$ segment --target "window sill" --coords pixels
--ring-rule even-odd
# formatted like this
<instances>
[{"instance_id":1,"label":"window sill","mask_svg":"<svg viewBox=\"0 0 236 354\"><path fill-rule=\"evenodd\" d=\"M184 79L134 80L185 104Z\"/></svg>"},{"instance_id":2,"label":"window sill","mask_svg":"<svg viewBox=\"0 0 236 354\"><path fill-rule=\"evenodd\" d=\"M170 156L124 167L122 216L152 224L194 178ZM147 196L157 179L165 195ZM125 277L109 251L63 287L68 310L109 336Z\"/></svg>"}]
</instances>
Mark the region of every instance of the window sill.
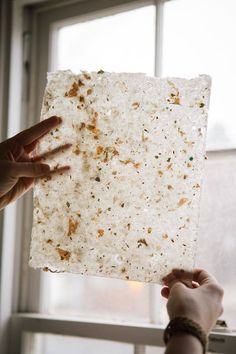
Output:
<instances>
[{"instance_id":1,"label":"window sill","mask_svg":"<svg viewBox=\"0 0 236 354\"><path fill-rule=\"evenodd\" d=\"M12 316L11 323L11 338L14 338L14 343L11 339L11 348L10 353L18 353L18 351L21 346L23 332L40 333L48 333L62 335L75 336L88 338L92 338L122 342L127 343L132 343L136 345L162 346L164 345L162 340L164 328L159 325L149 324L133 324L118 322L114 322L83 319L80 318L76 319L64 316L49 315L33 313L19 313ZM209 340L209 350L211 351L223 353L233 354L236 346L236 332L225 332L225 333L213 331L210 335Z\"/></svg>"}]
</instances>

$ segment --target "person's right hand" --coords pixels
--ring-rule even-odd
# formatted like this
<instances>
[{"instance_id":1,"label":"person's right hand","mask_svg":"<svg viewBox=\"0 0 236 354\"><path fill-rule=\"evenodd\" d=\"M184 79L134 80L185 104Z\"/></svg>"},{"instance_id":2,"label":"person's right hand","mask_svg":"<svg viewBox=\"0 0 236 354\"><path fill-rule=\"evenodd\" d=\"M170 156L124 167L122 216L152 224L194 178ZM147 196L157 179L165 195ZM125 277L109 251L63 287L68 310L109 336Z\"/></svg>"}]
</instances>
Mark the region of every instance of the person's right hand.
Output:
<instances>
[{"instance_id":1,"label":"person's right hand","mask_svg":"<svg viewBox=\"0 0 236 354\"><path fill-rule=\"evenodd\" d=\"M187 317L200 325L207 335L215 324L217 319L223 312L222 302L223 294L223 288L217 283L216 279L204 270L200 269L196 269L192 272L176 269L174 269L170 274L163 279L165 285L161 291L162 296L168 299L167 305L167 309L170 319L170 320L176 317Z\"/></svg>"}]
</instances>

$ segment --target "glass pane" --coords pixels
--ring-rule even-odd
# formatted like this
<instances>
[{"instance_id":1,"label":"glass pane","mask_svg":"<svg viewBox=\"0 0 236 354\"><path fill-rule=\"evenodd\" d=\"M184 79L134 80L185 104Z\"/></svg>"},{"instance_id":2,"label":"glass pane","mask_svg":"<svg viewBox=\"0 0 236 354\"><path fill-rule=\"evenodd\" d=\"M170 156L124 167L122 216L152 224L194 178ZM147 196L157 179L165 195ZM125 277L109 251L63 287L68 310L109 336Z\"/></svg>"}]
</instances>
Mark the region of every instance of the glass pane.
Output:
<instances>
[{"instance_id":1,"label":"glass pane","mask_svg":"<svg viewBox=\"0 0 236 354\"><path fill-rule=\"evenodd\" d=\"M166 3L164 7L163 69L162 76L174 76L191 77L201 74L208 74L212 76L212 94L210 106L209 125L207 145L207 149L218 149L236 147L236 117L233 103L235 100L235 90L234 79L236 76L236 44L235 40L236 26L236 0L173 0Z\"/></svg>"},{"instance_id":2,"label":"glass pane","mask_svg":"<svg viewBox=\"0 0 236 354\"><path fill-rule=\"evenodd\" d=\"M154 71L155 27L155 6L147 6L137 9L117 14L116 15L103 17L84 22L79 22L75 24L62 27L58 32L58 40L57 44L58 52L54 62L53 69L70 69L75 72L82 70L95 71L102 69L106 71L127 72L144 72L153 75Z\"/></svg>"},{"instance_id":3,"label":"glass pane","mask_svg":"<svg viewBox=\"0 0 236 354\"><path fill-rule=\"evenodd\" d=\"M201 207L200 228L198 242L198 256L197 265L206 269L213 273L222 285L225 291L224 302L224 312L221 317L226 320L230 327L236 327L236 284L235 280L236 270L236 180L236 153L231 155L225 156L220 153L215 153L209 159L206 164L206 176L203 189Z\"/></svg>"},{"instance_id":4,"label":"glass pane","mask_svg":"<svg viewBox=\"0 0 236 354\"><path fill-rule=\"evenodd\" d=\"M52 69L70 69L75 72L82 70L96 70L103 69L108 71L143 72L154 75L155 27L155 6L151 5L105 17L103 13L98 14L96 19L85 21L79 18L77 24L67 24L58 29L57 36L53 37L57 42L52 44L52 48L57 48L56 55L53 62ZM44 295L46 307L50 313L57 313L119 320L136 321L149 321L149 285L132 282L126 282L118 280L93 277L84 277L73 274L44 274L45 288Z\"/></svg>"},{"instance_id":5,"label":"glass pane","mask_svg":"<svg viewBox=\"0 0 236 354\"><path fill-rule=\"evenodd\" d=\"M126 281L96 277L86 276L82 276L74 274L47 274L45 276L47 283L45 296L50 313L65 314L73 316L78 316L116 320L137 321L142 321L147 322L149 319L149 290L148 285L137 282Z\"/></svg>"},{"instance_id":6,"label":"glass pane","mask_svg":"<svg viewBox=\"0 0 236 354\"><path fill-rule=\"evenodd\" d=\"M22 354L66 354L64 353L73 354L102 354L106 353L119 354L133 354L133 345L131 344L121 343L112 341L92 339L59 335L45 334L27 334L24 339Z\"/></svg>"},{"instance_id":7,"label":"glass pane","mask_svg":"<svg viewBox=\"0 0 236 354\"><path fill-rule=\"evenodd\" d=\"M236 285L235 281L236 267L236 169L236 153L228 153L217 152L210 153L205 165L205 174L201 202L200 222L198 238L198 242L196 266L207 270L213 274L223 287L225 291L223 307L224 307L224 312L221 318L225 320L231 329L236 328ZM159 309L155 311L156 315L155 322L165 326L168 322L168 317L166 307L166 300L161 297L160 293L161 287L155 284L155 294L154 307L156 303Z\"/></svg>"}]
</instances>

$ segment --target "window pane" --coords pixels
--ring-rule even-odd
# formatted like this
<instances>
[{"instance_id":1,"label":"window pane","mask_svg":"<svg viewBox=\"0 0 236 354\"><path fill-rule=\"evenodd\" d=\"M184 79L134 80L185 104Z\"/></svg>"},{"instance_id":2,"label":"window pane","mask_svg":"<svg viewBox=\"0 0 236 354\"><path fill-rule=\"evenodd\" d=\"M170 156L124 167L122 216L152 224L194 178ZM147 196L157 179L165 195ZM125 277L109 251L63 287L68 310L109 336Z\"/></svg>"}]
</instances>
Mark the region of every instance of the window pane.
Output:
<instances>
[{"instance_id":1,"label":"window pane","mask_svg":"<svg viewBox=\"0 0 236 354\"><path fill-rule=\"evenodd\" d=\"M96 19L80 22L80 17L77 24L65 24L58 29L57 36L53 37L56 43L52 43L52 48L57 48L56 57L54 53L52 69L70 69L75 72L82 70L96 70L103 69L109 71L124 72L145 72L153 76L154 72L155 28L155 6L150 5L110 16L102 17L97 15ZM85 277L74 274L44 274L45 283L44 300L49 313L57 313L119 320L136 321L149 321L149 285L135 282L127 282L119 280L93 277Z\"/></svg>"},{"instance_id":2,"label":"window pane","mask_svg":"<svg viewBox=\"0 0 236 354\"><path fill-rule=\"evenodd\" d=\"M62 27L58 32L58 40L57 44L58 52L54 62L53 69L70 69L75 72L82 70L95 71L102 69L107 71L126 72L144 72L153 75L154 71L155 27L155 6L147 6L134 10L125 12L111 16L104 17L85 22L79 22L75 24Z\"/></svg>"},{"instance_id":3,"label":"window pane","mask_svg":"<svg viewBox=\"0 0 236 354\"><path fill-rule=\"evenodd\" d=\"M49 313L66 314L73 316L79 316L114 320L139 321L147 322L149 319L149 290L148 285L137 282L126 281L99 277L83 276L75 274L45 274L47 282L45 296L49 309Z\"/></svg>"},{"instance_id":4,"label":"window pane","mask_svg":"<svg viewBox=\"0 0 236 354\"><path fill-rule=\"evenodd\" d=\"M208 74L212 76L212 95L210 104L209 125L207 145L208 149L216 149L236 147L236 119L234 106L235 96L235 88L234 79L236 76L236 44L235 40L236 26L236 0L173 0L166 3L164 7L164 18L163 59L163 70L162 74L165 76L174 76L191 77L200 74Z\"/></svg>"},{"instance_id":5,"label":"window pane","mask_svg":"<svg viewBox=\"0 0 236 354\"><path fill-rule=\"evenodd\" d=\"M219 153L214 153L209 159L206 164L206 178L204 182L204 186L202 196L201 207L200 228L198 242L198 256L197 265L207 269L215 275L224 288L225 292L224 299L224 312L221 317L226 320L231 328L236 326L236 284L235 280L236 270L236 180L236 153L226 156Z\"/></svg>"},{"instance_id":6,"label":"window pane","mask_svg":"<svg viewBox=\"0 0 236 354\"><path fill-rule=\"evenodd\" d=\"M223 305L224 311L221 318L226 320L228 327L232 329L236 327L236 285L235 281L236 269L236 175L236 153L224 153L217 152L210 153L205 165L205 174L201 201L200 224L198 236L197 259L196 266L207 270L213 274L224 288L225 292ZM158 313L155 322L165 326L169 321L166 309L166 301L161 297L160 293L161 287L155 284L155 303L158 304Z\"/></svg>"},{"instance_id":7,"label":"window pane","mask_svg":"<svg viewBox=\"0 0 236 354\"><path fill-rule=\"evenodd\" d=\"M102 354L106 353L119 354L133 354L133 344L126 344L112 341L91 339L87 338L82 338L69 336L46 334L27 334L24 339L23 348L22 354L66 354L64 353L73 354Z\"/></svg>"}]
</instances>

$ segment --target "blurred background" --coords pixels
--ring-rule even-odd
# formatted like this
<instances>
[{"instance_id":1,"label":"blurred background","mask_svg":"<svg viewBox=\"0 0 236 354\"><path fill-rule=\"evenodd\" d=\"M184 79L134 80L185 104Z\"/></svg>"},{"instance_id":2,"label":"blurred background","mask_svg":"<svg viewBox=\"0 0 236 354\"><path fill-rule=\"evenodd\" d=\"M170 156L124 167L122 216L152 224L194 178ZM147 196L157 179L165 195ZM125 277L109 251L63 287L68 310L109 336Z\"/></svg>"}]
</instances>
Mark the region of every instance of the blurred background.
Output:
<instances>
[{"instance_id":1,"label":"blurred background","mask_svg":"<svg viewBox=\"0 0 236 354\"><path fill-rule=\"evenodd\" d=\"M82 70L93 71L101 70L119 72L143 72L149 75L164 76L175 76L189 78L208 73L212 78L212 92L210 105L207 142L207 160L202 194L197 259L196 265L205 268L214 274L225 289L224 310L222 317L230 329L236 328L236 152L235 80L236 76L236 0L164 0L162 1L131 1L121 2L111 7L112 1L104 1L104 8L98 11L94 1L70 1L59 7L56 1L41 1L40 5L31 4L29 11L32 16L30 21L34 22L35 10L37 14L37 27L39 42L31 44L31 57L37 57L40 80L34 79L35 96L41 97L45 83L46 71L53 71L59 69L70 69L75 72ZM160 286L120 280L65 274L40 274L40 311L47 314L69 316L80 318L149 324L166 325L168 320L165 308L165 302L160 295ZM100 354L109 352L126 354L134 353L134 345L91 339L37 334L31 337L30 345L26 343L21 353L48 354L62 354L66 350L71 354ZM148 354L163 353L164 349L155 347L145 347L140 352ZM26 30L24 44L26 56L25 64L29 64L27 53L31 33ZM81 6L76 9L76 3L87 3L86 11L80 13ZM27 238L24 254L27 258L29 243ZM33 278L26 273L23 285ZM25 65L27 75L33 75L28 69ZM28 210L28 218L30 219L32 210ZM25 343L29 342L29 335L26 335ZM32 102L32 92L28 101ZM31 107L31 112L37 109ZM28 264L26 259L22 264ZM26 229L30 230L31 224Z\"/></svg>"}]
</instances>

